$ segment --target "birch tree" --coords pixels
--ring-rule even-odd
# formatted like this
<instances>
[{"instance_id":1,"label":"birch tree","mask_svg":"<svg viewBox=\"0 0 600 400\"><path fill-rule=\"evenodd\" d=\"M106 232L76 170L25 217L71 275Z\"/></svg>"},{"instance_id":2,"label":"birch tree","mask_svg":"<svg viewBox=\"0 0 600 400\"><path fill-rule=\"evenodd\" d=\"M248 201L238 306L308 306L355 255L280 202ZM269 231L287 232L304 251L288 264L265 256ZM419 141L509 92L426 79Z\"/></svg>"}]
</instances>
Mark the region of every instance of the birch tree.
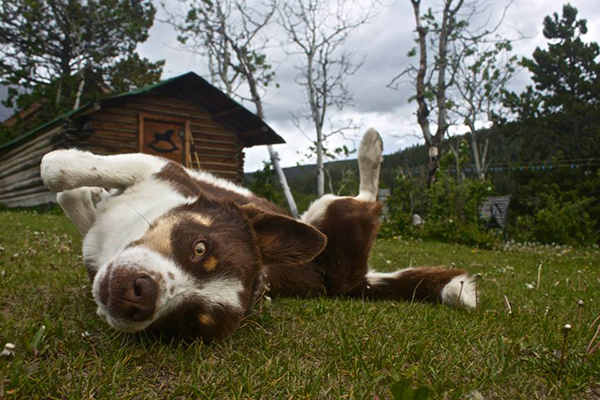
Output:
<instances>
[{"instance_id":1,"label":"birch tree","mask_svg":"<svg viewBox=\"0 0 600 400\"><path fill-rule=\"evenodd\" d=\"M504 18L504 14L509 5L505 7L499 22L490 27L474 28L470 26L471 21L491 5L475 2L466 3L462 0L441 0L441 9L434 11L431 7L424 13L421 8L421 0L410 0L413 10L416 29L416 38L417 46L408 53L409 57L418 56L418 65L410 65L393 78L387 86L397 90L401 84L405 83L401 78L407 78L415 88L415 94L409 99L417 102L416 117L428 150L428 184L435 182L441 156L441 143L447 135L450 127L454 122L453 113L457 103L473 100L474 90L479 94L486 92L485 85L489 83L489 79L480 79L477 85L456 95L457 89L457 79L462 76L469 80L468 74L474 72L464 61L469 57L476 58L474 50L481 55L488 51L484 48L480 48L497 30ZM463 122L469 122L475 127L472 111L471 118L463 118ZM483 111L474 101L473 105L478 109L474 112L479 116ZM485 62L491 68L489 53ZM466 89L468 82L463 82L461 89ZM475 69L477 74L481 72L478 65ZM482 153L475 158L480 162ZM460 100L461 93L467 96ZM478 143L473 148L478 151Z\"/></svg>"},{"instance_id":2,"label":"birch tree","mask_svg":"<svg viewBox=\"0 0 600 400\"><path fill-rule=\"evenodd\" d=\"M460 45L465 48L463 61L459 63L455 78L458 95L456 106L451 110L464 125L468 127L470 135L470 144L473 162L478 180L484 180L490 160L488 159L489 149L489 137L482 143L479 137L479 130L494 123L497 119L502 117L503 109L502 99L506 86L514 74L517 57L510 54L512 48L510 40L502 39L492 43L486 43L484 38L470 38L461 40Z\"/></svg>"},{"instance_id":3,"label":"birch tree","mask_svg":"<svg viewBox=\"0 0 600 400\"><path fill-rule=\"evenodd\" d=\"M428 148L428 184L434 183L441 156L440 146L448 131L449 126L447 90L452 86L456 65L450 64L450 58L448 53L450 41L457 37L457 33L465 27L466 23L458 18L458 14L464 4L464 0L442 0L441 21L437 20L432 9L423 14L421 8L421 0L411 0L416 27L418 49L413 49L409 52L409 56L414 56L418 54L419 60L418 66L411 65L391 80L387 87L397 89L401 78L405 76L414 79L416 94L410 98L417 101L417 120L419 124L426 144ZM434 129L432 125L432 112L437 114ZM436 55L431 63L431 51Z\"/></svg>"},{"instance_id":4,"label":"birch tree","mask_svg":"<svg viewBox=\"0 0 600 400\"><path fill-rule=\"evenodd\" d=\"M323 196L325 189L325 180L324 159L326 150L324 146L327 139L334 135L343 133L344 129L325 130L325 124L331 107L340 109L352 101L352 95L346 80L355 73L362 63L356 60L356 54L344 47L349 36L361 26L370 20L371 14L370 10L357 12L357 4L351 1L297 0L293 2L286 2L280 9L280 23L287 34L293 48L293 54L300 55L300 61L297 67L298 73L296 82L304 89L309 110L303 116L314 126L315 132L314 144L317 161L317 194Z\"/></svg>"},{"instance_id":5,"label":"birch tree","mask_svg":"<svg viewBox=\"0 0 600 400\"><path fill-rule=\"evenodd\" d=\"M278 4L274 0L263 3L258 7L251 7L242 0L224 0L216 2L209 2L202 0L193 0L185 3L188 8L187 14L182 18L171 14L169 22L180 32L178 38L184 49L200 55L207 61L213 84L222 87L228 95L251 101L256 106L256 115L265 120L265 115L261 92L272 83L274 75L265 53L269 40L263 35L263 30L272 20ZM280 163L278 155L271 145L267 145L271 161L276 171L290 210L294 217L298 217L298 210ZM241 87L245 82L249 97L240 94Z\"/></svg>"}]
</instances>

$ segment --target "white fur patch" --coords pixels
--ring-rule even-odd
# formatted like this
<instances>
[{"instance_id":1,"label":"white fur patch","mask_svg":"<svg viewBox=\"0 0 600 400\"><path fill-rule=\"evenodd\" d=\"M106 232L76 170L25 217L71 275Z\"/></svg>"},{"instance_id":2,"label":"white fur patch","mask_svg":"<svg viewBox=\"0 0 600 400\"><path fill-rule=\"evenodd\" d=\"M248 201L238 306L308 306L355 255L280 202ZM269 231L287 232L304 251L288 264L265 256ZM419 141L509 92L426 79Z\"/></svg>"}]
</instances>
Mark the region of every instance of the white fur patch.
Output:
<instances>
[{"instance_id":1,"label":"white fur patch","mask_svg":"<svg viewBox=\"0 0 600 400\"><path fill-rule=\"evenodd\" d=\"M405 271L412 270L413 268L404 269L392 272L381 272L371 271L367 272L366 277L368 285L376 286L381 283L385 280L391 280L399 278Z\"/></svg>"},{"instance_id":2,"label":"white fur patch","mask_svg":"<svg viewBox=\"0 0 600 400\"><path fill-rule=\"evenodd\" d=\"M200 298L213 306L225 306L234 308L238 311L244 311L240 300L240 296L244 289L241 280L221 277L210 280L202 284L200 289L196 289L190 293L191 296Z\"/></svg>"},{"instance_id":3,"label":"white fur patch","mask_svg":"<svg viewBox=\"0 0 600 400\"><path fill-rule=\"evenodd\" d=\"M241 195L247 197L252 197L254 196L251 191L236 184L230 181L216 176L208 172L188 169L186 167L186 172L193 178L212 185L216 187L230 191Z\"/></svg>"},{"instance_id":4,"label":"white fur patch","mask_svg":"<svg viewBox=\"0 0 600 400\"><path fill-rule=\"evenodd\" d=\"M66 214L80 232L83 238L95 221L96 211L95 205L99 200L105 191L101 188L91 187L83 187L61 192L57 194L57 201Z\"/></svg>"},{"instance_id":5,"label":"white fur patch","mask_svg":"<svg viewBox=\"0 0 600 400\"><path fill-rule=\"evenodd\" d=\"M315 225L321 222L330 204L335 200L344 198L346 197L341 197L331 194L326 194L312 203L309 208L300 218L301 221L307 224Z\"/></svg>"},{"instance_id":6,"label":"white fur patch","mask_svg":"<svg viewBox=\"0 0 600 400\"><path fill-rule=\"evenodd\" d=\"M187 299L198 299L212 307L223 306L233 308L237 311L242 312L243 308L239 298L244 289L241 280L221 277L201 282L181 269L172 261L156 252L142 246L137 246L125 250L101 267L93 282L93 294L98 306L97 314L106 319L111 326L118 330L132 332L142 330L161 317L175 309ZM151 319L141 322L126 320L112 316L105 305L100 300L100 284L107 274L108 264L112 265L111 273L121 268L125 268L129 271L146 273L156 280L157 289L156 311Z\"/></svg>"},{"instance_id":7,"label":"white fur patch","mask_svg":"<svg viewBox=\"0 0 600 400\"><path fill-rule=\"evenodd\" d=\"M441 293L442 302L448 305L455 306L464 306L470 308L475 308L477 304L475 282L473 278L466 274L462 274L453 278L449 283L444 286Z\"/></svg>"}]
</instances>

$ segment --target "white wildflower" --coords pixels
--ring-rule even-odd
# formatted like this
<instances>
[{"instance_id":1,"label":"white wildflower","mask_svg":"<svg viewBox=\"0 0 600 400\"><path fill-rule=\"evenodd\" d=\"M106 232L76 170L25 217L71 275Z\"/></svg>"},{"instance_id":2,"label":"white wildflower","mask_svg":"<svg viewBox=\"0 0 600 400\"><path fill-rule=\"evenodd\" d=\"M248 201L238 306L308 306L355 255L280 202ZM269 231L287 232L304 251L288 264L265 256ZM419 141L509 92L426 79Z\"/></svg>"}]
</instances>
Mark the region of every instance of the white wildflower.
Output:
<instances>
[{"instance_id":1,"label":"white wildflower","mask_svg":"<svg viewBox=\"0 0 600 400\"><path fill-rule=\"evenodd\" d=\"M6 343L3 351L1 352L0 353L0 357L6 358L13 357L14 357L15 353L14 351L15 349L15 345L11 343Z\"/></svg>"},{"instance_id":2,"label":"white wildflower","mask_svg":"<svg viewBox=\"0 0 600 400\"><path fill-rule=\"evenodd\" d=\"M271 307L272 299L268 296L265 295L263 301L263 305L264 303L265 308L268 308L267 309Z\"/></svg>"}]
</instances>

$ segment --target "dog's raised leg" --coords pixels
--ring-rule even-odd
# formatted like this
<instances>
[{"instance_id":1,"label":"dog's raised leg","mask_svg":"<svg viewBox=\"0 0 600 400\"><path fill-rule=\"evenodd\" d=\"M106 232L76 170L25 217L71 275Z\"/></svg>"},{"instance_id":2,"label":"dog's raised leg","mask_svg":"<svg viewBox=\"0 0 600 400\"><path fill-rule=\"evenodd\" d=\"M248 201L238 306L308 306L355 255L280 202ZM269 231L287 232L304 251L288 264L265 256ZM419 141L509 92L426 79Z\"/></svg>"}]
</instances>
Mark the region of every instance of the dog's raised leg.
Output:
<instances>
[{"instance_id":1,"label":"dog's raised leg","mask_svg":"<svg viewBox=\"0 0 600 400\"><path fill-rule=\"evenodd\" d=\"M360 175L360 191L357 197L341 197L326 195L316 201L302 217L303 222L312 224L328 237L327 247L315 261L324 273L324 284L328 294L370 298L439 301L451 305L462 305L475 308L475 295L473 281L464 271L455 269L447 270L436 268L411 268L390 273L368 271L368 257L379 227L379 215L382 205L377 201L380 165L382 157L382 142L378 133L371 128L362 139L358 156Z\"/></svg>"},{"instance_id":2,"label":"dog's raised leg","mask_svg":"<svg viewBox=\"0 0 600 400\"><path fill-rule=\"evenodd\" d=\"M371 128L363 136L359 149L358 158L360 182L359 194L355 199L370 202L375 202L377 198L379 186L379 178L381 162L383 161L382 155L383 149L383 142L378 132Z\"/></svg>"},{"instance_id":3,"label":"dog's raised leg","mask_svg":"<svg viewBox=\"0 0 600 400\"><path fill-rule=\"evenodd\" d=\"M79 231L82 237L84 237L95 221L96 215L96 205L101 199L106 192L104 189L95 187L82 187L77 189L67 190L57 194L57 201L69 219L72 221Z\"/></svg>"},{"instance_id":4,"label":"dog's raised leg","mask_svg":"<svg viewBox=\"0 0 600 400\"><path fill-rule=\"evenodd\" d=\"M357 197L340 197L332 195L325 195L313 203L302 217L302 221L314 226L327 236L328 243L324 251L319 255L315 261L324 274L324 285L329 295L346 294L353 289L363 280L368 268L368 256L379 227L379 216L382 205L376 201L379 183L379 174L383 148L381 137L374 129L369 129L361 140L358 155L360 175L360 190Z\"/></svg>"},{"instance_id":5,"label":"dog's raised leg","mask_svg":"<svg viewBox=\"0 0 600 400\"><path fill-rule=\"evenodd\" d=\"M123 189L143 180L160 171L168 161L160 158L144 154L129 154L102 156L73 149L69 150L60 150L49 153L43 157L41 164L41 176L45 185L53 192L60 192L86 186L93 187Z\"/></svg>"}]
</instances>

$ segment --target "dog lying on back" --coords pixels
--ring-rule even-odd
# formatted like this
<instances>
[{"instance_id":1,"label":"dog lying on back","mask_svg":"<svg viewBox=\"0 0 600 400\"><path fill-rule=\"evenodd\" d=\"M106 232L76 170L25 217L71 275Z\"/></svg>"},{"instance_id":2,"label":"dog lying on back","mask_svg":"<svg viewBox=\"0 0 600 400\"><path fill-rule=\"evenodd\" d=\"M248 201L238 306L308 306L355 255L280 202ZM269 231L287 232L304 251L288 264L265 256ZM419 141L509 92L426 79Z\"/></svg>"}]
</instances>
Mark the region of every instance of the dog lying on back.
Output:
<instances>
[{"instance_id":1,"label":"dog lying on back","mask_svg":"<svg viewBox=\"0 0 600 400\"><path fill-rule=\"evenodd\" d=\"M475 308L476 294L472 279L463 271L455 269L410 268L390 273L373 272L368 269L368 256L378 231L381 206L377 199L382 143L379 133L371 129L364 136L359 149L360 191L357 197L341 197L326 195L314 202L299 221L289 217L275 205L230 182L201 171L190 170L163 158L142 154L102 156L76 150L60 150L49 153L42 160L41 175L46 187L57 193L57 201L83 236L83 259L91 280L99 315L117 330L132 332L148 329L164 329L184 335L201 336L206 342L227 337L236 329L260 296L265 293L271 296L346 296L359 298L425 300Z\"/></svg>"}]
</instances>

